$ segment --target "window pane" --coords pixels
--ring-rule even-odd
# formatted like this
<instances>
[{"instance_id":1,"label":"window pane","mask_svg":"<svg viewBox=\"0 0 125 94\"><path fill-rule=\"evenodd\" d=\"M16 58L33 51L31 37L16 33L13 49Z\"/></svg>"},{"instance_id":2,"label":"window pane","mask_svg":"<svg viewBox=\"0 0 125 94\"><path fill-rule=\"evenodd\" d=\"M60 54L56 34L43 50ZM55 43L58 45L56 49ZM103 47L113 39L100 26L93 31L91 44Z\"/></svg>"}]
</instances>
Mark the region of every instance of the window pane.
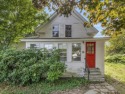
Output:
<instances>
[{"instance_id":1,"label":"window pane","mask_svg":"<svg viewBox=\"0 0 125 94\"><path fill-rule=\"evenodd\" d=\"M53 28L53 37L59 37L59 25L54 25Z\"/></svg>"},{"instance_id":2,"label":"window pane","mask_svg":"<svg viewBox=\"0 0 125 94\"><path fill-rule=\"evenodd\" d=\"M49 51L52 51L54 47L53 44L45 44L45 48Z\"/></svg>"},{"instance_id":3,"label":"window pane","mask_svg":"<svg viewBox=\"0 0 125 94\"><path fill-rule=\"evenodd\" d=\"M59 25L54 25L53 27L53 31L59 31Z\"/></svg>"},{"instance_id":4,"label":"window pane","mask_svg":"<svg viewBox=\"0 0 125 94\"><path fill-rule=\"evenodd\" d=\"M60 43L59 42L58 47L60 50L60 61L67 61L67 45L64 43Z\"/></svg>"},{"instance_id":5,"label":"window pane","mask_svg":"<svg viewBox=\"0 0 125 94\"><path fill-rule=\"evenodd\" d=\"M36 45L37 44L30 44L30 48L37 48Z\"/></svg>"},{"instance_id":6,"label":"window pane","mask_svg":"<svg viewBox=\"0 0 125 94\"><path fill-rule=\"evenodd\" d=\"M59 35L58 31L53 31L53 37L59 37Z\"/></svg>"},{"instance_id":7,"label":"window pane","mask_svg":"<svg viewBox=\"0 0 125 94\"><path fill-rule=\"evenodd\" d=\"M72 60L75 61L81 61L81 44L79 43L73 43L72 46Z\"/></svg>"},{"instance_id":8,"label":"window pane","mask_svg":"<svg viewBox=\"0 0 125 94\"><path fill-rule=\"evenodd\" d=\"M87 43L87 54L94 54L94 44L93 43L89 43L88 45Z\"/></svg>"},{"instance_id":9,"label":"window pane","mask_svg":"<svg viewBox=\"0 0 125 94\"><path fill-rule=\"evenodd\" d=\"M71 37L71 32L72 30L71 25L66 25L65 28L65 37Z\"/></svg>"}]
</instances>

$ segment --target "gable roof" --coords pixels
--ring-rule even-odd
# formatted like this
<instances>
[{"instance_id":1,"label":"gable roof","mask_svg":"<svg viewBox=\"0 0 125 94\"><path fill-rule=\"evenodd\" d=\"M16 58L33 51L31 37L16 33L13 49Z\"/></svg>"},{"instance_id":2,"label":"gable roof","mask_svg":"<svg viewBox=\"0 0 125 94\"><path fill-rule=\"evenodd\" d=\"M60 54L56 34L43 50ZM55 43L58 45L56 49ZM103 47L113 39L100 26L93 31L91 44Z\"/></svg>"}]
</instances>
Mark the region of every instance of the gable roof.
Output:
<instances>
[{"instance_id":1,"label":"gable roof","mask_svg":"<svg viewBox=\"0 0 125 94\"><path fill-rule=\"evenodd\" d=\"M35 31L37 32L43 27L46 25L51 21L57 16L58 16L57 12L55 12L49 17L49 21L48 21L42 25L38 26Z\"/></svg>"},{"instance_id":2,"label":"gable roof","mask_svg":"<svg viewBox=\"0 0 125 94\"><path fill-rule=\"evenodd\" d=\"M37 34L37 32L40 33L41 32L41 33L44 33L44 31L40 31L44 26L46 26L48 23L50 23L53 19L55 19L59 14L56 12L53 13L49 18L49 21L47 21L46 23L43 24L44 24L37 27L35 31L36 31ZM78 12L74 8L73 12L77 17L79 17L82 21L84 25L84 22L89 22ZM94 27L87 28L85 27L87 32L87 29L92 29L92 32L88 32L89 34L92 33L92 35L96 35L99 31ZM39 32L40 31L40 32Z\"/></svg>"}]
</instances>

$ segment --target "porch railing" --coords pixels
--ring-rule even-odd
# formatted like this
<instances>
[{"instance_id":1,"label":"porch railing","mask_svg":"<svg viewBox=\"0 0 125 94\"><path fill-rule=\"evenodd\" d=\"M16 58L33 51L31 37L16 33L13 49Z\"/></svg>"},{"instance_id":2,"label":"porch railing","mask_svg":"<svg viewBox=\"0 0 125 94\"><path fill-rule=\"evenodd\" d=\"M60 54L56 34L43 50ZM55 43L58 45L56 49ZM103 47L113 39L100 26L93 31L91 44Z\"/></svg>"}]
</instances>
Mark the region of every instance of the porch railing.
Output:
<instances>
[{"instance_id":1,"label":"porch railing","mask_svg":"<svg viewBox=\"0 0 125 94\"><path fill-rule=\"evenodd\" d=\"M89 77L90 79L89 75L90 77L90 69L86 61L87 61L85 57L85 66L86 66L85 70L87 73L87 79L90 80Z\"/></svg>"}]
</instances>

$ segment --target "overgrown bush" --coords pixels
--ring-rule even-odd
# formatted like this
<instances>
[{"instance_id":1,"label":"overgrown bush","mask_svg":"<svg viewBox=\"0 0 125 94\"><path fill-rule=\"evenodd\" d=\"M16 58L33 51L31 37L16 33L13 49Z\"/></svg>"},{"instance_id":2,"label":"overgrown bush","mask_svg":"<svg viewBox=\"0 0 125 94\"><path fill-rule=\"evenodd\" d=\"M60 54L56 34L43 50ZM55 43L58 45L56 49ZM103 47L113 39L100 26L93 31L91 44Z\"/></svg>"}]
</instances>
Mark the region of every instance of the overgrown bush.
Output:
<instances>
[{"instance_id":1,"label":"overgrown bush","mask_svg":"<svg viewBox=\"0 0 125 94\"><path fill-rule=\"evenodd\" d=\"M123 54L116 54L114 55L110 55L106 56L105 61L108 62L121 63L125 63L125 55Z\"/></svg>"},{"instance_id":2,"label":"overgrown bush","mask_svg":"<svg viewBox=\"0 0 125 94\"><path fill-rule=\"evenodd\" d=\"M44 77L48 80L50 81L54 81L58 79L62 74L65 70L66 68L64 63L60 62L60 59L59 50L55 50L50 53L48 50L44 49L28 49L26 50L19 51L15 50L9 50L1 51L0 54L0 81L5 81L10 82L14 84L21 84L23 85L38 82L40 81L42 77Z\"/></svg>"}]
</instances>

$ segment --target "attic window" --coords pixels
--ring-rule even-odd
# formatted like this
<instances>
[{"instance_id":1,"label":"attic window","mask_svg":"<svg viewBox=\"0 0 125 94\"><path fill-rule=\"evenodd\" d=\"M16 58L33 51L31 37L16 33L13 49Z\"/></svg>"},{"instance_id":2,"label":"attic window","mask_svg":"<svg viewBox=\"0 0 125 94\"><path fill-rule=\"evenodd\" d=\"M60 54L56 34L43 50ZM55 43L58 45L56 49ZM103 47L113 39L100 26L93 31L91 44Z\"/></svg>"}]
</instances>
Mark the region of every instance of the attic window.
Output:
<instances>
[{"instance_id":1,"label":"attic window","mask_svg":"<svg viewBox=\"0 0 125 94\"><path fill-rule=\"evenodd\" d=\"M72 29L71 25L66 25L65 28L65 37L71 37Z\"/></svg>"},{"instance_id":2,"label":"attic window","mask_svg":"<svg viewBox=\"0 0 125 94\"><path fill-rule=\"evenodd\" d=\"M59 25L54 25L53 28L53 32L52 30L53 34L53 37L59 37Z\"/></svg>"}]
</instances>

